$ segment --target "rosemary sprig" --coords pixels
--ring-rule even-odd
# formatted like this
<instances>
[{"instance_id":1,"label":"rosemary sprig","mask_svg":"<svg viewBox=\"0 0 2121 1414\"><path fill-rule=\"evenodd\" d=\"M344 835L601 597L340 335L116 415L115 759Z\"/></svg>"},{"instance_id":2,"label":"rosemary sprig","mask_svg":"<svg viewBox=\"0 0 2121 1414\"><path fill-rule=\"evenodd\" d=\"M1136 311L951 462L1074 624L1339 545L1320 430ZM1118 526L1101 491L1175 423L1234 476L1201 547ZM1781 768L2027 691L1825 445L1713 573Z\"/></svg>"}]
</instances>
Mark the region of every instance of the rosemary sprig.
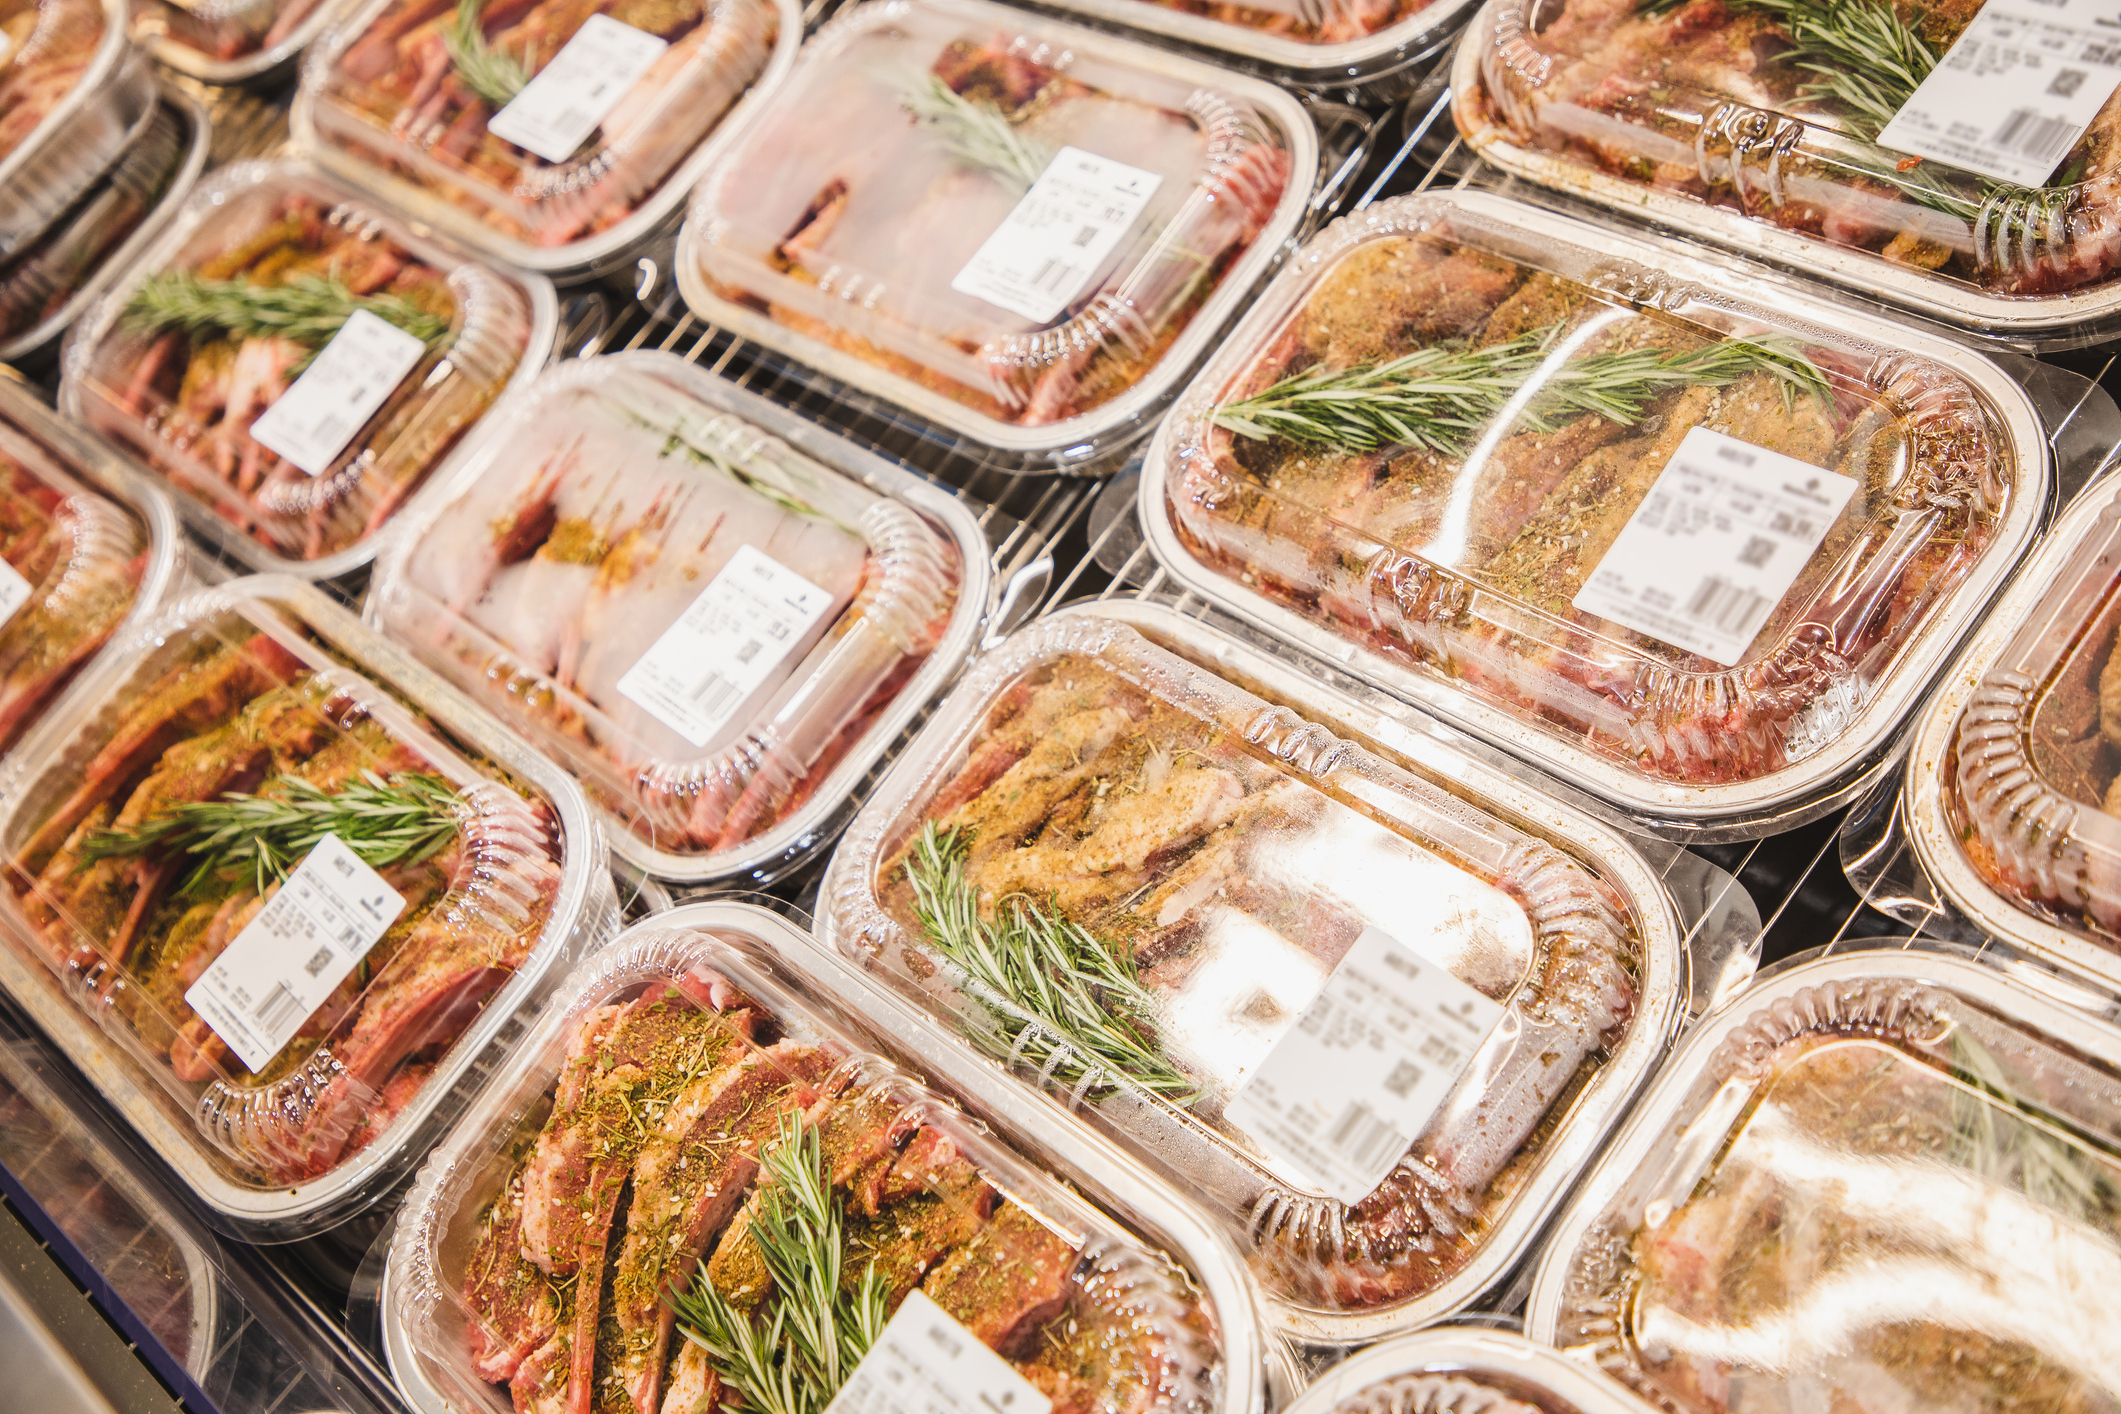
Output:
<instances>
[{"instance_id":1,"label":"rosemary sprig","mask_svg":"<svg viewBox=\"0 0 2121 1414\"><path fill-rule=\"evenodd\" d=\"M179 327L194 338L225 335L247 338L281 337L314 350L324 347L356 310L366 310L432 346L448 334L448 323L399 295L357 296L333 275L304 275L280 285L254 285L244 281L204 279L188 271L170 270L150 278L133 293L122 318L125 328L141 334Z\"/></svg>"},{"instance_id":2,"label":"rosemary sprig","mask_svg":"<svg viewBox=\"0 0 2121 1414\"><path fill-rule=\"evenodd\" d=\"M369 770L334 792L295 777L281 778L283 792L269 797L230 792L217 800L188 803L157 813L133 828L96 830L86 837L78 851L80 868L100 860L167 852L188 855L195 862L178 891L192 896L216 882L248 881L261 895L272 882L284 880L296 864L327 835L335 835L370 867L425 860L441 850L456 833L456 791L447 781L427 773L399 773L386 780Z\"/></svg>"},{"instance_id":3,"label":"rosemary sprig","mask_svg":"<svg viewBox=\"0 0 2121 1414\"><path fill-rule=\"evenodd\" d=\"M1214 415L1218 426L1259 441L1273 436L1361 451L1406 444L1447 456L1462 453L1483 425L1522 391L1566 326L1558 323L1483 349L1441 343L1389 361L1333 370L1317 364L1254 395L1226 405ZM1648 348L1587 355L1553 369L1521 413L1524 425L1541 433L1577 416L1596 415L1626 426L1639 421L1647 404L1664 393L1693 385L1725 386L1751 373L1762 373L1780 382L1786 396L1828 393L1825 376L1792 341L1770 335L1759 339L1730 339L1682 352Z\"/></svg>"},{"instance_id":4,"label":"rosemary sprig","mask_svg":"<svg viewBox=\"0 0 2121 1414\"><path fill-rule=\"evenodd\" d=\"M965 875L965 843L955 830L940 830L928 821L905 866L921 924L931 943L966 973L984 999L999 1002L998 1033L980 1032L976 1037L1002 1058L1018 1058L1068 1083L1090 1079L1093 1098L1115 1090L1120 1079L1184 1107L1198 1100L1201 1089L1150 1041L1156 1000L1140 983L1131 953L1108 947L1080 925L1054 915L1020 893L998 901L992 924L980 920L976 891Z\"/></svg>"},{"instance_id":5,"label":"rosemary sprig","mask_svg":"<svg viewBox=\"0 0 2121 1414\"><path fill-rule=\"evenodd\" d=\"M485 38L481 18L485 0L459 0L452 22L443 29L443 44L462 84L497 110L512 101L528 83L530 51L527 42L521 59L494 49Z\"/></svg>"},{"instance_id":6,"label":"rosemary sprig","mask_svg":"<svg viewBox=\"0 0 2121 1414\"><path fill-rule=\"evenodd\" d=\"M1005 113L993 105L964 98L934 73L927 73L902 88L901 104L916 120L934 126L951 152L964 164L994 173L1019 189L1029 190L1055 155L1049 149L1024 137Z\"/></svg>"},{"instance_id":7,"label":"rosemary sprig","mask_svg":"<svg viewBox=\"0 0 2121 1414\"><path fill-rule=\"evenodd\" d=\"M783 1116L776 1139L761 1153L762 1188L748 1231L774 1284L770 1313L755 1316L737 1308L713 1284L702 1265L691 1288L668 1298L685 1337L704 1349L718 1376L757 1414L818 1414L829 1404L884 1329L887 1292L873 1260L847 1289L842 1289L844 1250L842 1205L828 1178L819 1132L791 1114Z\"/></svg>"},{"instance_id":8,"label":"rosemary sprig","mask_svg":"<svg viewBox=\"0 0 2121 1414\"><path fill-rule=\"evenodd\" d=\"M2108 1175L2090 1166L2065 1142L2047 1133L2014 1091L1999 1061L1960 1024L1951 1033L1951 1064L1974 1093L1956 1092L1952 1098L1956 1160L1999 1184L2016 1187L2043 1207L2082 1219L2111 1213L2118 1197Z\"/></svg>"}]
</instances>

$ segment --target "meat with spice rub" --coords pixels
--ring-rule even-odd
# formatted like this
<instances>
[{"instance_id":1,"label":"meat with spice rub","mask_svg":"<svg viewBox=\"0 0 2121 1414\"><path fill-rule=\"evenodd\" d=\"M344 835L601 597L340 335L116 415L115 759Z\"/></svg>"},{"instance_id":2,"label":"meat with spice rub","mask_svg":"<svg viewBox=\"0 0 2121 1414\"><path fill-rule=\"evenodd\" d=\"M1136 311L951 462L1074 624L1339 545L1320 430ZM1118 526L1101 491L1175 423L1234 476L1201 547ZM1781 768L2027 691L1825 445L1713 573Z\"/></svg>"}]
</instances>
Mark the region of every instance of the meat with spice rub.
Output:
<instances>
[{"instance_id":1,"label":"meat with spice rub","mask_svg":"<svg viewBox=\"0 0 2121 1414\"><path fill-rule=\"evenodd\" d=\"M1062 653L1003 690L968 744L963 762L926 803L911 844L877 871L879 900L912 938L956 957L933 923L961 906L916 889L916 859L936 831L961 842L965 904L985 919L1027 908L1120 957L1148 1000L1120 1021L1193 1091L1152 1090L1135 1060L1105 1057L1152 1106L1182 1109L1195 1123L1178 1127L1130 1102L1110 1111L1114 1123L1153 1137L1155 1158L1235 1218L1272 1290L1337 1310L1403 1301L1445 1280L1478 1249L1486 1219L1537 1155L1556 1106L1594 1073L1635 1012L1637 942L1609 888L1549 846L1527 838L1499 844L1492 878L1445 861L1400 827L1357 811L1290 761L1336 756L1286 710L1255 703L1245 720L1201 709L1095 659ZM1427 948L1514 1012L1514 1024L1490 1039L1460 1086L1373 1194L1347 1205L1270 1174L1222 1111L1368 927L1406 936L1430 935ZM981 995L983 1008L1036 1006L1028 984L1013 995ZM988 949L1011 948L1021 929L989 933Z\"/></svg>"},{"instance_id":2,"label":"meat with spice rub","mask_svg":"<svg viewBox=\"0 0 2121 1414\"><path fill-rule=\"evenodd\" d=\"M1870 349L1860 363L1827 347L1733 337L1597 295L1583 286L1450 238L1447 230L1369 240L1339 259L1188 440L1172 477L1169 504L1178 535L1204 564L1393 662L1416 664L1657 780L1700 785L1752 780L1826 745L1910 638L1982 558L2011 497L2008 454L1974 391L1940 365ZM1746 609L1762 616L1732 667L1577 607L1574 601L1695 428L1851 477L1857 487L1779 601ZM1419 355L1438 381L1487 379L1488 360L1509 358L1525 403L1493 397L1520 420L1498 428L1487 407L1417 443L1386 435L1370 446L1243 423L1289 379L1381 367ZM1714 580L1673 591L1708 624L1731 596ZM1601 378L1629 406L1564 401ZM1551 370L1547 350L1566 350L1567 370Z\"/></svg>"},{"instance_id":3,"label":"meat with spice rub","mask_svg":"<svg viewBox=\"0 0 2121 1414\"><path fill-rule=\"evenodd\" d=\"M998 1191L949 1135L911 1109L897 1082L865 1080L864 1063L797 1039L719 977L691 973L628 1000L587 1009L575 1022L547 1117L507 1164L481 1214L461 1287L472 1366L483 1380L508 1387L516 1409L564 1414L710 1414L737 1397L707 1346L688 1336L688 1288L711 1286L733 1319L765 1328L778 1304L815 1296L779 1291L754 1234L764 1204L779 1215L792 1203L829 1203L837 1244L816 1259L837 1262L843 1291L869 1280L886 1315L919 1289L1067 1411L1148 1410L1173 1386L1157 1333L1128 1306L1130 1272ZM807 1198L782 1191L770 1150L807 1143L796 1170L817 1187Z\"/></svg>"},{"instance_id":4,"label":"meat with spice rub","mask_svg":"<svg viewBox=\"0 0 2121 1414\"><path fill-rule=\"evenodd\" d=\"M133 33L136 40L160 38L224 63L274 49L286 41L317 8L321 0L251 0L209 7L180 4L167 0L138 0L134 7Z\"/></svg>"},{"instance_id":5,"label":"meat with spice rub","mask_svg":"<svg viewBox=\"0 0 2121 1414\"><path fill-rule=\"evenodd\" d=\"M96 57L106 28L105 6L80 0L0 0L0 160L12 154L75 89Z\"/></svg>"},{"instance_id":6,"label":"meat with spice rub","mask_svg":"<svg viewBox=\"0 0 2121 1414\"><path fill-rule=\"evenodd\" d=\"M1436 0L1327 0L1323 5L1252 6L1215 0L1148 0L1176 10L1271 35L1319 45L1344 43L1366 37L1420 13Z\"/></svg>"},{"instance_id":7,"label":"meat with spice rub","mask_svg":"<svg viewBox=\"0 0 2121 1414\"><path fill-rule=\"evenodd\" d=\"M502 234L536 246L559 246L609 228L634 212L764 69L781 25L773 0L462 0L393 0L346 49L325 80L325 102L355 114L357 127L333 124L333 132L367 157L463 206ZM598 15L666 41L668 45L609 111L579 150L563 161L549 161L491 132L489 123L531 77L543 70L591 17Z\"/></svg>"},{"instance_id":8,"label":"meat with spice rub","mask_svg":"<svg viewBox=\"0 0 2121 1414\"><path fill-rule=\"evenodd\" d=\"M352 827L327 813L330 801L346 791L397 783L435 768L368 711L336 670L315 671L276 639L262 634L194 654L141 691L7 863L7 879L49 960L95 1006L122 1022L175 1086L194 1096L211 1133L244 1169L275 1183L297 1182L326 1172L376 1137L417 1094L422 1079L539 939L558 889L557 844L548 807L491 780L454 792L447 807L429 805L429 847L378 869L405 904L339 985L255 1073L187 999L188 991L282 887L282 879L248 867L205 869L206 845L157 832L186 809L237 801L306 803L328 832Z\"/></svg>"}]
</instances>

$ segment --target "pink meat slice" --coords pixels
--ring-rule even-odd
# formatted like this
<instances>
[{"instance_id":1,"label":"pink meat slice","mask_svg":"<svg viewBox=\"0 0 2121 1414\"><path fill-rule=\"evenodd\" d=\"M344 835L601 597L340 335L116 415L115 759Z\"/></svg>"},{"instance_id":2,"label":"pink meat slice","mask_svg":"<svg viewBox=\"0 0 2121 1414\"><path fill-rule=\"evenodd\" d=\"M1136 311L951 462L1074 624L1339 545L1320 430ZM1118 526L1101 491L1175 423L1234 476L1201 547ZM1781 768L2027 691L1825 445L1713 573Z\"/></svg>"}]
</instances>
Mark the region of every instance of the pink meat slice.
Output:
<instances>
[{"instance_id":1,"label":"pink meat slice","mask_svg":"<svg viewBox=\"0 0 2121 1414\"><path fill-rule=\"evenodd\" d=\"M477 1319L466 1322L473 1367L482 1379L501 1384L513 1380L532 1353L551 1340L558 1328L560 1305L550 1285L521 1256L522 1174L513 1174L489 1216L473 1258L472 1275L465 1285L466 1299Z\"/></svg>"}]
</instances>

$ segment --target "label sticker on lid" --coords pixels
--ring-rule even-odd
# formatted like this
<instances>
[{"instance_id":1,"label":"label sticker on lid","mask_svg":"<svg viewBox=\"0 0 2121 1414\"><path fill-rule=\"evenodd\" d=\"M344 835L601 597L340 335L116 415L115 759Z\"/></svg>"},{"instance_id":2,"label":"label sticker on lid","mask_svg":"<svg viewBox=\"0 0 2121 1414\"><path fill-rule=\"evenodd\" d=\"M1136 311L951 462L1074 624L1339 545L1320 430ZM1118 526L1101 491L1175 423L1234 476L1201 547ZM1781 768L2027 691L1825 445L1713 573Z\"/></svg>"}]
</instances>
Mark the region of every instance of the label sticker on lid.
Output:
<instances>
[{"instance_id":1,"label":"label sticker on lid","mask_svg":"<svg viewBox=\"0 0 2121 1414\"><path fill-rule=\"evenodd\" d=\"M1857 489L1856 480L1697 425L1691 428L1645 497L1572 600L1574 607L1728 667L1737 664Z\"/></svg>"},{"instance_id":2,"label":"label sticker on lid","mask_svg":"<svg viewBox=\"0 0 2121 1414\"><path fill-rule=\"evenodd\" d=\"M365 309L355 310L302 374L251 426L250 437L313 477L327 472L355 434L363 427L425 354L425 342Z\"/></svg>"},{"instance_id":3,"label":"label sticker on lid","mask_svg":"<svg viewBox=\"0 0 2121 1414\"><path fill-rule=\"evenodd\" d=\"M832 605L835 596L747 544L740 548L687 609L618 680L617 690L696 747L704 747L720 731L736 708L768 679Z\"/></svg>"},{"instance_id":4,"label":"label sticker on lid","mask_svg":"<svg viewBox=\"0 0 2121 1414\"><path fill-rule=\"evenodd\" d=\"M952 281L951 287L1043 324L1056 318L1078 295L1129 230L1162 183L1162 176L1072 147L1063 147L1020 201Z\"/></svg>"},{"instance_id":5,"label":"label sticker on lid","mask_svg":"<svg viewBox=\"0 0 2121 1414\"><path fill-rule=\"evenodd\" d=\"M0 559L0 625L4 625L27 603L34 593L34 587L4 559Z\"/></svg>"},{"instance_id":6,"label":"label sticker on lid","mask_svg":"<svg viewBox=\"0 0 2121 1414\"><path fill-rule=\"evenodd\" d=\"M568 161L617 104L647 72L668 47L666 40L602 14L592 14L538 73L486 124L489 132L554 164Z\"/></svg>"},{"instance_id":7,"label":"label sticker on lid","mask_svg":"<svg viewBox=\"0 0 2121 1414\"><path fill-rule=\"evenodd\" d=\"M930 1297L916 1287L908 1295L825 1410L825 1414L1050 1414L1052 1401L1004 1359L981 1342Z\"/></svg>"},{"instance_id":8,"label":"label sticker on lid","mask_svg":"<svg viewBox=\"0 0 2121 1414\"><path fill-rule=\"evenodd\" d=\"M261 1071L341 983L404 910L406 900L336 835L326 835L189 989L184 999L254 1074Z\"/></svg>"},{"instance_id":9,"label":"label sticker on lid","mask_svg":"<svg viewBox=\"0 0 2121 1414\"><path fill-rule=\"evenodd\" d=\"M1946 54L1879 134L1880 145L2016 184L2043 187L2121 83L2121 8L2112 0L1987 0Z\"/></svg>"},{"instance_id":10,"label":"label sticker on lid","mask_svg":"<svg viewBox=\"0 0 2121 1414\"><path fill-rule=\"evenodd\" d=\"M1281 1037L1225 1107L1225 1119L1244 1130L1307 1184L1344 1203L1354 1203L1374 1192L1422 1133L1480 1047L1504 1016L1505 1008L1389 935L1367 927L1290 1030Z\"/></svg>"}]
</instances>

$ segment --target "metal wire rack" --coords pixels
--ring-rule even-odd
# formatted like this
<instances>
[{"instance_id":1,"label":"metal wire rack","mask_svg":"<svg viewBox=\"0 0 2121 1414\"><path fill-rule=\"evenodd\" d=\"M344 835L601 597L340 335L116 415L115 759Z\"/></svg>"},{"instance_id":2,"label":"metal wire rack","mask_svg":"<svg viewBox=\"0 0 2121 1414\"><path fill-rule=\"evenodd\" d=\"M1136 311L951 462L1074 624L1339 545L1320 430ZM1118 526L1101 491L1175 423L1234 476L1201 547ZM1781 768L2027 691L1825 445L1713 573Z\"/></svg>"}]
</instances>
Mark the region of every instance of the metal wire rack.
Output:
<instances>
[{"instance_id":1,"label":"metal wire rack","mask_svg":"<svg viewBox=\"0 0 2121 1414\"><path fill-rule=\"evenodd\" d=\"M1104 480L1008 474L970 445L913 422L876 399L809 374L690 313L671 280L668 239L645 252L629 276L569 293L562 347L573 357L650 348L686 358L882 452L974 503L988 539L1002 592L996 634L1077 599L1170 593L1134 526L1128 468ZM333 1406L360 1413L396 1407L377 1360L367 1294L388 1212L309 1242L248 1253L223 1244L258 1309L278 1312L269 1329L247 1311L215 1352L211 1391L175 1390L188 1408L250 1414ZM1938 917L1896 900L1894 917L1875 905L1884 901L1849 884L1837 849L1847 811L1768 839L1692 849L1736 878L1758 907L1759 924L1750 949L1765 960L1865 937L1918 938L1946 928ZM1354 209L1386 196L1488 181L1456 135L1441 67L1403 103L1370 125L1333 179ZM286 139L284 98L213 90L174 80L197 91L216 121L215 162L272 152ZM2111 387L2117 354L2103 349L2061 355L2052 361ZM814 898L815 866L772 884L772 892L800 906ZM809 0L805 21L815 23L839 8L844 0ZM95 1109L86 1086L73 1085L77 1105ZM1854 806L1855 813L1890 807L1883 797ZM68 1263L93 1272L93 1263L75 1251Z\"/></svg>"}]
</instances>

